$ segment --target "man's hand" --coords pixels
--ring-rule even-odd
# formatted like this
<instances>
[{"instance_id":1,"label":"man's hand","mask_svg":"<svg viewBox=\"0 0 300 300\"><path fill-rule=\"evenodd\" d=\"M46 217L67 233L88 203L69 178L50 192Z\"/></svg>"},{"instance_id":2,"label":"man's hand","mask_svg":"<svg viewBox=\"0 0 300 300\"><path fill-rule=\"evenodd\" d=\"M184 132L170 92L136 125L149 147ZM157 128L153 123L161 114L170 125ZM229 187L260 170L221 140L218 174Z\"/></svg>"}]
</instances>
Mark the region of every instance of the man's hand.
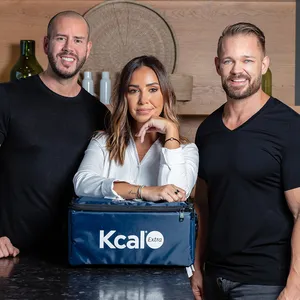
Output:
<instances>
[{"instance_id":1,"label":"man's hand","mask_svg":"<svg viewBox=\"0 0 300 300\"><path fill-rule=\"evenodd\" d=\"M278 298L276 299L279 300L299 300L300 298L299 290L298 292L296 291L294 291L288 290L286 287L280 294Z\"/></svg>"},{"instance_id":2,"label":"man's hand","mask_svg":"<svg viewBox=\"0 0 300 300\"><path fill-rule=\"evenodd\" d=\"M18 255L20 251L19 250L19 249L13 246L9 238L4 236L5 237L0 237L0 258L2 258L12 256L14 257Z\"/></svg>"},{"instance_id":3,"label":"man's hand","mask_svg":"<svg viewBox=\"0 0 300 300\"><path fill-rule=\"evenodd\" d=\"M201 271L197 270L192 274L194 275L190 278L190 282L192 290L194 297L195 300L204 300L203 287L203 276Z\"/></svg>"},{"instance_id":4,"label":"man's hand","mask_svg":"<svg viewBox=\"0 0 300 300\"><path fill-rule=\"evenodd\" d=\"M300 284L297 282L294 283L296 284L292 284L292 285L288 283L287 285L282 291L277 299L278 300L299 300L300 298Z\"/></svg>"}]
</instances>

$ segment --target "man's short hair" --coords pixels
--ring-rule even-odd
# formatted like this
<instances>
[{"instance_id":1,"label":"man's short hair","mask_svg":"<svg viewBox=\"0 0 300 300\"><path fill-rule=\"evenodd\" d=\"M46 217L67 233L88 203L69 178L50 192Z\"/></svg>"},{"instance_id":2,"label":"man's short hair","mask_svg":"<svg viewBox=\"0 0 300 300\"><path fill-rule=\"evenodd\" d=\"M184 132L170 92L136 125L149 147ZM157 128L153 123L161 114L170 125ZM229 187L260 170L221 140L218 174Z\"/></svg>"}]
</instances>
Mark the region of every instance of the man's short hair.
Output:
<instances>
[{"instance_id":1,"label":"man's short hair","mask_svg":"<svg viewBox=\"0 0 300 300\"><path fill-rule=\"evenodd\" d=\"M262 50L264 57L265 55L265 36L263 32L258 27L250 23L240 22L226 27L223 31L218 41L218 43L217 54L219 58L221 52L223 39L227 37L238 35L240 34L245 35L255 35Z\"/></svg>"},{"instance_id":2,"label":"man's short hair","mask_svg":"<svg viewBox=\"0 0 300 300\"><path fill-rule=\"evenodd\" d=\"M56 18L63 16L76 17L81 19L84 20L87 26L88 34L88 42L90 38L90 28L89 24L85 18L80 14L74 11L62 11L53 16L50 20L48 24L47 31L47 36L50 37L53 29L53 25Z\"/></svg>"}]
</instances>

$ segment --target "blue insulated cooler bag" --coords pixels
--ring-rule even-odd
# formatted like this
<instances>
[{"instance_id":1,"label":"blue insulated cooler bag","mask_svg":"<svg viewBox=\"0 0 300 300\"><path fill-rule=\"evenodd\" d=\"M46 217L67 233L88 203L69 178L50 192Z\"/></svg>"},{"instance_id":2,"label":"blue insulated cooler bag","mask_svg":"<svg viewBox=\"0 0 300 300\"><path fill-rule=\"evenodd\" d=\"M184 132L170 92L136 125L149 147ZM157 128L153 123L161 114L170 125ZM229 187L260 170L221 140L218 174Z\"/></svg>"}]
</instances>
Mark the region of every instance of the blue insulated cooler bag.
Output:
<instances>
[{"instance_id":1,"label":"blue insulated cooler bag","mask_svg":"<svg viewBox=\"0 0 300 300\"><path fill-rule=\"evenodd\" d=\"M139 265L164 265L189 266L193 264L194 258L196 217L192 204L183 202L171 203L164 202L160 203L141 201L116 200L82 197L73 201L69 211L69 261L71 265L94 264L116 264Z\"/></svg>"}]
</instances>

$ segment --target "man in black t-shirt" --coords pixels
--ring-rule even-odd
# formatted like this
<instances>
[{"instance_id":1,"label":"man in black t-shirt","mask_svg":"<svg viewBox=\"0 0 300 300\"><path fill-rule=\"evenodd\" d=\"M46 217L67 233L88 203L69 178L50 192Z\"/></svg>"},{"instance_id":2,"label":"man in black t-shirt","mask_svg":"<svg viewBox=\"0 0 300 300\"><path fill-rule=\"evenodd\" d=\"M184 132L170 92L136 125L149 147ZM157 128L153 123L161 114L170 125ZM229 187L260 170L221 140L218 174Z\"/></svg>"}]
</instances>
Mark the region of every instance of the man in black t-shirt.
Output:
<instances>
[{"instance_id":1,"label":"man in black t-shirt","mask_svg":"<svg viewBox=\"0 0 300 300\"><path fill-rule=\"evenodd\" d=\"M268 71L269 59L265 54L265 38L263 32L253 24L245 23L237 23L226 28L219 39L217 55L215 61L216 69L221 78L223 88L227 96L227 102L214 112L199 126L195 139L199 150L199 170L196 194L196 204L199 217L199 226L196 250L195 271L191 279L192 288L196 299L215 300L221 299L266 300L276 300L300 299L300 117L296 112L280 101L264 93L261 88L262 75Z\"/></svg>"},{"instance_id":2,"label":"man in black t-shirt","mask_svg":"<svg viewBox=\"0 0 300 300\"><path fill-rule=\"evenodd\" d=\"M62 251L63 243L67 243L66 237L62 238L63 227L66 223L67 217L67 207L74 194L72 179L79 166L85 150L94 131L104 129L104 120L108 110L94 97L85 91L78 83L79 72L90 52L92 44L89 38L89 27L85 19L78 13L71 11L65 11L54 16L49 22L47 34L44 40L44 49L49 61L46 71L38 75L13 82L0 84L0 239L0 257L15 256L22 250L32 252L46 250L50 252L55 250Z\"/></svg>"}]
</instances>

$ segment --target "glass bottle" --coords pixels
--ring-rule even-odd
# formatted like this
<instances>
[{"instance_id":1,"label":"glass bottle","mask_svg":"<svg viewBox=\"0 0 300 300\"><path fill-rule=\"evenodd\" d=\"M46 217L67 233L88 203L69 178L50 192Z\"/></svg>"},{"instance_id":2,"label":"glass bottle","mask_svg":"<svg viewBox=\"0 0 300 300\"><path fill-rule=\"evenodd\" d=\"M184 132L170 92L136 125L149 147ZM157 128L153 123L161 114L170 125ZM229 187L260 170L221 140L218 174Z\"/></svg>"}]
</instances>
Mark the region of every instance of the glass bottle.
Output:
<instances>
[{"instance_id":1,"label":"glass bottle","mask_svg":"<svg viewBox=\"0 0 300 300\"><path fill-rule=\"evenodd\" d=\"M35 41L33 40L21 40L20 43L20 55L19 59L15 65L13 67L10 74L10 80L12 80L24 78L37 74L41 73L43 70L41 66L38 62L35 56Z\"/></svg>"},{"instance_id":2,"label":"glass bottle","mask_svg":"<svg viewBox=\"0 0 300 300\"><path fill-rule=\"evenodd\" d=\"M269 67L267 71L262 77L262 90L267 94L270 96L272 96L272 74L270 69Z\"/></svg>"}]
</instances>

